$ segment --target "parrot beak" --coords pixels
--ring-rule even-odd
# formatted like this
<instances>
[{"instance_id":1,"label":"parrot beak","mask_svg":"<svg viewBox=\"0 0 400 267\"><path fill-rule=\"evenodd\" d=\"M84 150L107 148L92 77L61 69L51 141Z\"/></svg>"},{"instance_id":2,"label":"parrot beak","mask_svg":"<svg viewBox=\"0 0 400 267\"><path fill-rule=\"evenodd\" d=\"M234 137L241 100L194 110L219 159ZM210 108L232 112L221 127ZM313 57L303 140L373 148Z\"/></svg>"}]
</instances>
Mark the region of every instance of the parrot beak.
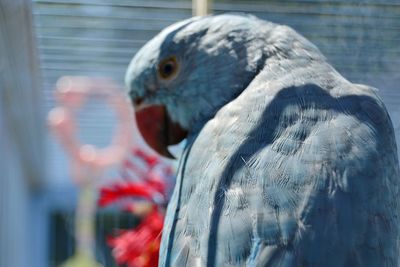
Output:
<instances>
[{"instance_id":1,"label":"parrot beak","mask_svg":"<svg viewBox=\"0 0 400 267\"><path fill-rule=\"evenodd\" d=\"M153 105L147 106L135 105L135 109L136 119L139 130L143 137L146 143L153 149L161 155L169 158L174 159L174 157L169 151L167 146L177 144L187 137L187 131L182 128L179 124L172 121L169 116L165 107L161 105Z\"/></svg>"}]
</instances>

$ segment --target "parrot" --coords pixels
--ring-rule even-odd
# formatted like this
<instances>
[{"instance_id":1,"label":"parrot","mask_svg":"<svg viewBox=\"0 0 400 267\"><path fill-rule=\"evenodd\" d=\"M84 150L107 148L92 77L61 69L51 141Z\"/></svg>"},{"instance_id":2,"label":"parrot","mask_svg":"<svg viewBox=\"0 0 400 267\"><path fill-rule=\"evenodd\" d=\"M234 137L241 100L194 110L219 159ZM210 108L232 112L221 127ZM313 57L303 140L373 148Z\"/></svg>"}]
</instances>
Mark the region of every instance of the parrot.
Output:
<instances>
[{"instance_id":1,"label":"parrot","mask_svg":"<svg viewBox=\"0 0 400 267\"><path fill-rule=\"evenodd\" d=\"M149 41L134 55L126 71L125 80L128 95L135 110L137 125L143 139L156 152L166 157L174 158L168 147L186 140L179 158L176 181L166 212L160 251L159 266L204 266L333 267L348 266L379 267L400 266L399 165L394 129L388 112L376 89L367 85L352 83L337 72L316 46L289 26L273 23L248 14L227 13L188 18L168 26Z\"/></svg>"}]
</instances>

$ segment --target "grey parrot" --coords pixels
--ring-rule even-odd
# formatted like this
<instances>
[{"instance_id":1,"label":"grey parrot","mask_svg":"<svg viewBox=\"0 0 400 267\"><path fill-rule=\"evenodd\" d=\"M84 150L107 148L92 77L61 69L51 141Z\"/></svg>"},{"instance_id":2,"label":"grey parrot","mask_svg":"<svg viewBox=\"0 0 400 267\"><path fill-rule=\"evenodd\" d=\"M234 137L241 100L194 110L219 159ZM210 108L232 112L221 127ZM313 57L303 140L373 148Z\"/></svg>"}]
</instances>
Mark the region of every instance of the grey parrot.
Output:
<instances>
[{"instance_id":1,"label":"grey parrot","mask_svg":"<svg viewBox=\"0 0 400 267\"><path fill-rule=\"evenodd\" d=\"M375 89L364 85L351 83L340 75L313 44L289 27L268 22L249 15L224 14L190 18L169 26L147 43L133 58L128 68L125 80L135 109L138 126L145 141L155 150L164 156L172 156L167 147L186 139L186 144L180 159L176 183L167 211L162 237L159 266L283 266L322 267L358 266L369 267L399 266L400 233L399 202L399 166L393 126L383 103Z\"/></svg>"}]
</instances>

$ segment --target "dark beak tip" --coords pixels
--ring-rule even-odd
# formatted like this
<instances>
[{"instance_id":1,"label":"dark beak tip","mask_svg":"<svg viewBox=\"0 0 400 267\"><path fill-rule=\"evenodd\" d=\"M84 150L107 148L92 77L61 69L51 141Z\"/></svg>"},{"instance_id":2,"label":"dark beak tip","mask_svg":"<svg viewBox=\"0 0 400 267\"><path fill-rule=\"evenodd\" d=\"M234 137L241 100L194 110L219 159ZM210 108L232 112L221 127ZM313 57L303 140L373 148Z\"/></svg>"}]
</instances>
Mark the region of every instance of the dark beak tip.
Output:
<instances>
[{"instance_id":1,"label":"dark beak tip","mask_svg":"<svg viewBox=\"0 0 400 267\"><path fill-rule=\"evenodd\" d=\"M176 160L175 156L168 150L168 147L162 155L163 155L163 156L172 160Z\"/></svg>"}]
</instances>

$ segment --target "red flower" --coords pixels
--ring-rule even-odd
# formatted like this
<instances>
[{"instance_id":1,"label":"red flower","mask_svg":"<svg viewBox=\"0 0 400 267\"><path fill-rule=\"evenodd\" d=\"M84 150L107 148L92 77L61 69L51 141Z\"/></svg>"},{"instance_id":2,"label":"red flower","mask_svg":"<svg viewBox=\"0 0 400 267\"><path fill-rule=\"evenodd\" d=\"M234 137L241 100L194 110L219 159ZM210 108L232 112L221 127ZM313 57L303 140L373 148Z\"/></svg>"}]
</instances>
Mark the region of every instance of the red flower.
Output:
<instances>
[{"instance_id":1,"label":"red flower","mask_svg":"<svg viewBox=\"0 0 400 267\"><path fill-rule=\"evenodd\" d=\"M165 197L165 183L159 180L152 179L150 180L146 180L142 182L135 183L131 182L119 182L107 187L100 188L100 197L97 204L101 207L104 207L113 203L121 199L132 197L137 198L142 198L149 201L154 201L154 198L158 195Z\"/></svg>"},{"instance_id":2,"label":"red flower","mask_svg":"<svg viewBox=\"0 0 400 267\"><path fill-rule=\"evenodd\" d=\"M134 150L133 153L138 157L142 158L148 165L151 168L158 164L160 161L158 157L158 156L151 155L147 154L142 150L137 149L139 150Z\"/></svg>"},{"instance_id":3,"label":"red flower","mask_svg":"<svg viewBox=\"0 0 400 267\"><path fill-rule=\"evenodd\" d=\"M172 171L171 167L165 164L156 156L149 155L141 150L133 150L131 159L125 160L121 172L125 180L100 189L100 196L97 204L101 207L109 205L121 200L131 200L123 208L142 218L141 222L135 229L129 230L119 230L116 236L108 237L107 242L113 249L113 256L118 264L127 264L128 267L154 267L158 266L158 257L164 218L163 207L166 203L167 195L166 191L167 187L166 178L172 175ZM138 203L133 200L141 199L147 201ZM140 177L140 181L133 182L137 177ZM139 167L138 158L141 162Z\"/></svg>"},{"instance_id":4,"label":"red flower","mask_svg":"<svg viewBox=\"0 0 400 267\"><path fill-rule=\"evenodd\" d=\"M117 237L109 237L107 242L113 249L113 255L119 265L125 263L130 267L152 267L158 266L158 259L162 228L163 226L164 216L154 204L151 211L134 230L122 230Z\"/></svg>"}]
</instances>

